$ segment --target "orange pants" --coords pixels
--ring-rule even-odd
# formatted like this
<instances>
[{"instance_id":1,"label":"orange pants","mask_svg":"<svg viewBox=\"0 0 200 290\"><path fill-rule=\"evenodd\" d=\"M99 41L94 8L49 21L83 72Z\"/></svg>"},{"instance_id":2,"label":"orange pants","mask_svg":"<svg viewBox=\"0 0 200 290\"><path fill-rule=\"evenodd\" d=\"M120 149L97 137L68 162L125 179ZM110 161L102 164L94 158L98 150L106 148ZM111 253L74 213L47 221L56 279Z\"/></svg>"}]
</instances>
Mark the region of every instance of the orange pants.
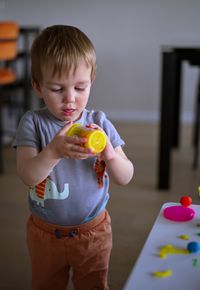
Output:
<instances>
[{"instance_id":1,"label":"orange pants","mask_svg":"<svg viewBox=\"0 0 200 290\"><path fill-rule=\"evenodd\" d=\"M107 279L110 255L112 247L112 234L110 217L107 211L105 210L93 220L75 227L66 227L53 225L45 222L33 215L30 216L27 227L27 240L32 266L32 288L35 290L65 290L68 284L70 267L73 269L73 274L72 279L75 290L109 290Z\"/></svg>"}]
</instances>

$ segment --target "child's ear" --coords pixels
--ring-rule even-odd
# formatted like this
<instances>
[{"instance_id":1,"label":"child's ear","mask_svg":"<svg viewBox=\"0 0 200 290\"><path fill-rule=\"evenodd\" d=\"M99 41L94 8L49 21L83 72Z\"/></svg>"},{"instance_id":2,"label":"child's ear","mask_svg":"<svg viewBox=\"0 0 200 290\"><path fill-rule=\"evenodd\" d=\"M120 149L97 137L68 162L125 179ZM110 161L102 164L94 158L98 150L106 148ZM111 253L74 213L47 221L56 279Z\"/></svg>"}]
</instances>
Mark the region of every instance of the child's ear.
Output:
<instances>
[{"instance_id":1,"label":"child's ear","mask_svg":"<svg viewBox=\"0 0 200 290\"><path fill-rule=\"evenodd\" d=\"M96 75L92 77L91 80L91 85L92 85L96 78Z\"/></svg>"},{"instance_id":2,"label":"child's ear","mask_svg":"<svg viewBox=\"0 0 200 290\"><path fill-rule=\"evenodd\" d=\"M31 82L33 89L36 94L39 98L42 98L42 96L39 84L37 84L32 78Z\"/></svg>"}]
</instances>

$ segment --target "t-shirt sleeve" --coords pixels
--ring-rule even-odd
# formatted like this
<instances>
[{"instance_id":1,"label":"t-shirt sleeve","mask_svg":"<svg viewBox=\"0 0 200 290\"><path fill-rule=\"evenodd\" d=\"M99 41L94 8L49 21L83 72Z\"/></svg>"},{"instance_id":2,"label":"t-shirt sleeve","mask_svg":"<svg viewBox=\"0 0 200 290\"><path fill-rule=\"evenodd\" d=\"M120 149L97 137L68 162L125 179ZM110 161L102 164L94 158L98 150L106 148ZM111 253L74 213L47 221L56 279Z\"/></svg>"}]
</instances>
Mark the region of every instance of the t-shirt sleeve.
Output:
<instances>
[{"instance_id":1,"label":"t-shirt sleeve","mask_svg":"<svg viewBox=\"0 0 200 290\"><path fill-rule=\"evenodd\" d=\"M12 144L13 147L15 148L19 146L28 146L36 148L39 152L40 150L40 142L38 137L37 126L37 119L33 112L29 111L28 112L24 114L19 123L14 140Z\"/></svg>"},{"instance_id":2,"label":"t-shirt sleeve","mask_svg":"<svg viewBox=\"0 0 200 290\"><path fill-rule=\"evenodd\" d=\"M103 128L111 142L113 147L115 148L119 146L124 146L125 144L124 140L121 138L118 132L112 123L106 118L105 119L103 123Z\"/></svg>"}]
</instances>

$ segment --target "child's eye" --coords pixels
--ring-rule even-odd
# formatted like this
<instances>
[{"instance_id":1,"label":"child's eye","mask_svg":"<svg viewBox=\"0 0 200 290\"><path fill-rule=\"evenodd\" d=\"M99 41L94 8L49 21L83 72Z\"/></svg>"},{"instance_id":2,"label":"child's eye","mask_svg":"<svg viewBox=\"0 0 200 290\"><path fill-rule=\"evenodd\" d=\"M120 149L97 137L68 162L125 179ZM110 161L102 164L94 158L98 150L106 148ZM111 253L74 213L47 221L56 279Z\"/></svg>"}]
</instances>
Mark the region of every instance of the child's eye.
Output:
<instances>
[{"instance_id":1,"label":"child's eye","mask_svg":"<svg viewBox=\"0 0 200 290\"><path fill-rule=\"evenodd\" d=\"M78 87L74 88L78 91L84 91L86 89L84 88Z\"/></svg>"},{"instance_id":2,"label":"child's eye","mask_svg":"<svg viewBox=\"0 0 200 290\"><path fill-rule=\"evenodd\" d=\"M62 92L62 91L61 87L60 89L56 89L52 88L51 91L57 93Z\"/></svg>"}]
</instances>

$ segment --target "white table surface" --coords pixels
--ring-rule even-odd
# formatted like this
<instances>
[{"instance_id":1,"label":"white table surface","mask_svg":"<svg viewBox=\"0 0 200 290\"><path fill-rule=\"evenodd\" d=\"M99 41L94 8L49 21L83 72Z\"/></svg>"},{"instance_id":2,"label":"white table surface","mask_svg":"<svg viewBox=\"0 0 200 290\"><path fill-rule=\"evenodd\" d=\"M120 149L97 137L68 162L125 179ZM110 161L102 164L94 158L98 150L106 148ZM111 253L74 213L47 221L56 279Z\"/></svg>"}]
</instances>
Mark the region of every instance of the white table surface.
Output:
<instances>
[{"instance_id":1,"label":"white table surface","mask_svg":"<svg viewBox=\"0 0 200 290\"><path fill-rule=\"evenodd\" d=\"M195 216L191 221L183 222L177 222L171 221L163 217L163 209L168 206L179 205L178 203L165 203L162 207L148 237L140 254L123 290L190 290L200 290L200 252L188 254L173 254L167 255L166 259L159 258L159 249L163 246L170 244L177 248L187 249L187 244L192 241L200 242L200 236L197 234L200 233L200 227L197 226L200 224L200 205L191 205L190 207L195 210ZM172 271L172 275L164 278L158 278L152 275L153 272L166 270L171 269ZM188 235L190 240L184 240L180 238L180 235ZM197 259L198 264L195 266L193 265L194 259Z\"/></svg>"}]
</instances>

